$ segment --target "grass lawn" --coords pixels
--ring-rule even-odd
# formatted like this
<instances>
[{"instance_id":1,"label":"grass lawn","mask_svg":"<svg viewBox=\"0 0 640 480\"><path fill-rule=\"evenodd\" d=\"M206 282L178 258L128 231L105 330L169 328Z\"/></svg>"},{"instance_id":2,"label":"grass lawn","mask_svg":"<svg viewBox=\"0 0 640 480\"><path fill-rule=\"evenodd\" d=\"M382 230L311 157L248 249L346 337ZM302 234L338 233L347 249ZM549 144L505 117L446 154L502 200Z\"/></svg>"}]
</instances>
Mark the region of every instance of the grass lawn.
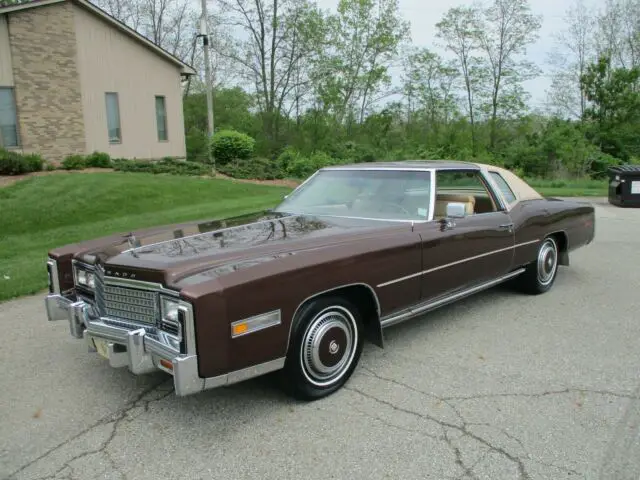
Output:
<instances>
[{"instance_id":1,"label":"grass lawn","mask_svg":"<svg viewBox=\"0 0 640 480\"><path fill-rule=\"evenodd\" d=\"M189 177L165 176L137 173L88 173L34 177L0 189L0 301L19 296L39 292L47 287L45 262L48 250L67 244L129 230L185 221L228 217L275 206L290 189L286 187L277 187Z\"/></svg>"},{"instance_id":2,"label":"grass lawn","mask_svg":"<svg viewBox=\"0 0 640 480\"><path fill-rule=\"evenodd\" d=\"M527 179L527 182L542 195L552 197L584 197L595 196L606 197L608 194L608 185L606 180L549 180Z\"/></svg>"}]
</instances>

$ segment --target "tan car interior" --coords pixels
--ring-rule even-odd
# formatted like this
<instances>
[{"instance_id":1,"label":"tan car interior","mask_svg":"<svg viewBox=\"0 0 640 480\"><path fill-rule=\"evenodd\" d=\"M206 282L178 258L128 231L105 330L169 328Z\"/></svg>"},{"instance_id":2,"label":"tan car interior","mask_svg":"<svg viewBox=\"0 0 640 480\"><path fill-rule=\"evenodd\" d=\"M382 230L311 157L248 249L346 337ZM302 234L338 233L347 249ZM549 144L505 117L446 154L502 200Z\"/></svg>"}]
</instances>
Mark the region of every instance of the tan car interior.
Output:
<instances>
[{"instance_id":1,"label":"tan car interior","mask_svg":"<svg viewBox=\"0 0 640 480\"><path fill-rule=\"evenodd\" d=\"M491 212L497 210L491 196L487 195L468 195L457 193L444 193L440 191L436 195L436 202L434 216L436 218L441 218L445 217L447 204L451 202L462 203L465 205L465 211L467 215L477 214Z\"/></svg>"},{"instance_id":2,"label":"tan car interior","mask_svg":"<svg viewBox=\"0 0 640 480\"><path fill-rule=\"evenodd\" d=\"M437 193L436 198L434 216L436 219L445 218L448 203L461 203L465 205L465 215L471 215L475 213L475 208L476 200L474 196L468 195L441 193Z\"/></svg>"}]
</instances>

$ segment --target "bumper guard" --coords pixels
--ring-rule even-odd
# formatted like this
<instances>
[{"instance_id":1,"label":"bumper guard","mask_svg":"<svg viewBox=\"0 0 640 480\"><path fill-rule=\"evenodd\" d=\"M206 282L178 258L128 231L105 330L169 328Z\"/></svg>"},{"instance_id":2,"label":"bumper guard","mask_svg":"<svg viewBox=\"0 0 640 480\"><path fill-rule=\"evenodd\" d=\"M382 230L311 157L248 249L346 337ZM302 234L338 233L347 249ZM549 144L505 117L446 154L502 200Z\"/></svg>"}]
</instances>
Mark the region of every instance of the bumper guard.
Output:
<instances>
[{"instance_id":1,"label":"bumper guard","mask_svg":"<svg viewBox=\"0 0 640 480\"><path fill-rule=\"evenodd\" d=\"M134 374L143 374L158 370L164 371L173 375L175 391L177 396L186 396L205 390L205 378L199 377L197 357L195 354L183 354L171 345L167 336L161 332L148 331L144 328L130 329L111 324L109 320L94 315L92 306L84 301L58 294L48 294L45 300L46 309L49 321L68 320L71 336L86 340L90 352L97 352L108 359L110 366L117 368L127 367ZM167 361L172 367L166 366Z\"/></svg>"}]
</instances>

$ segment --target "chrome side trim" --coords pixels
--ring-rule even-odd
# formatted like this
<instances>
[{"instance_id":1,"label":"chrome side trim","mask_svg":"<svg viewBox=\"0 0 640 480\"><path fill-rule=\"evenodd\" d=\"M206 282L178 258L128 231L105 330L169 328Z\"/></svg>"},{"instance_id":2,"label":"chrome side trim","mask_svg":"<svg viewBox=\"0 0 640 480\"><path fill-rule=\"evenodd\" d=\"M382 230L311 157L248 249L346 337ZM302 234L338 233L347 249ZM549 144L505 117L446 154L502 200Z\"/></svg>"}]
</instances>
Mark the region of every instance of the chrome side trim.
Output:
<instances>
[{"instance_id":1,"label":"chrome side trim","mask_svg":"<svg viewBox=\"0 0 640 480\"><path fill-rule=\"evenodd\" d=\"M203 389L205 390L241 382L253 378L275 371L282 369L285 364L285 357L282 357L256 365L215 377L211 377L204 379L204 385Z\"/></svg>"},{"instance_id":2,"label":"chrome side trim","mask_svg":"<svg viewBox=\"0 0 640 480\"><path fill-rule=\"evenodd\" d=\"M502 283L523 273L525 269L522 268L498 278L458 292L453 294L449 295L417 305L405 311L391 315L382 319L381 324L382 328L386 328L408 320L414 317L434 310L438 308Z\"/></svg>"},{"instance_id":3,"label":"chrome side trim","mask_svg":"<svg viewBox=\"0 0 640 480\"><path fill-rule=\"evenodd\" d=\"M279 309L235 321L231 325L231 338L237 338L281 324L281 310ZM234 327L241 324L246 324L248 329L244 332L238 334L234 334Z\"/></svg>"},{"instance_id":4,"label":"chrome side trim","mask_svg":"<svg viewBox=\"0 0 640 480\"><path fill-rule=\"evenodd\" d=\"M379 318L381 312L381 308L379 299L374 289L369 285L365 283L353 283L339 286L319 292L313 294L305 299L299 304L291 318L289 329L287 344L285 355L288 353L288 349L291 342L291 337L294 320L302 306L312 299L330 292L344 288L356 286L363 286L367 288L371 293L375 301L376 305L376 311Z\"/></svg>"},{"instance_id":5,"label":"chrome side trim","mask_svg":"<svg viewBox=\"0 0 640 480\"><path fill-rule=\"evenodd\" d=\"M537 239L531 241L519 243L513 246L495 250L477 255L436 267L403 277L386 282L383 283L376 286L378 288L384 287L410 279L437 271L474 260L495 254L500 253L539 242L541 240Z\"/></svg>"}]
</instances>

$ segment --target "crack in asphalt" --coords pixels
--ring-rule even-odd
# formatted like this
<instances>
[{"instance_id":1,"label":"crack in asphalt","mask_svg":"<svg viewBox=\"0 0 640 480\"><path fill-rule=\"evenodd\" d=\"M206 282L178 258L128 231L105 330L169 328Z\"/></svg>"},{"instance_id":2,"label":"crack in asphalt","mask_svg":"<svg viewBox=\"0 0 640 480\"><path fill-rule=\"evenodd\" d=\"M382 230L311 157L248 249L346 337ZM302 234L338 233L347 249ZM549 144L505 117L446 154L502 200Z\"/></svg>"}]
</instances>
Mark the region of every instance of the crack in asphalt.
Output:
<instances>
[{"instance_id":1,"label":"crack in asphalt","mask_svg":"<svg viewBox=\"0 0 640 480\"><path fill-rule=\"evenodd\" d=\"M439 440L443 438L435 435L433 435L428 433L423 430L410 428L395 424L384 419L380 417L369 413L354 407L355 411L364 416L371 419L379 422L388 427L393 428L409 433L416 433L428 438L435 440Z\"/></svg>"},{"instance_id":2,"label":"crack in asphalt","mask_svg":"<svg viewBox=\"0 0 640 480\"><path fill-rule=\"evenodd\" d=\"M468 396L450 396L442 397L432 393L424 391L393 378L381 375L369 368L363 367L372 377L402 387L414 392L442 402L451 407L462 423L461 427L444 421L427 414L423 414L397 406L392 403L351 387L344 387L347 389L390 407L395 410L435 422L442 426L445 435L436 439L444 439L456 457L456 462L464 471L463 478L477 479L474 468L492 451L497 452L516 464L521 478L530 479L523 460L501 448L497 447L481 436L470 431L469 428L475 426L481 426L497 430L506 437L516 442L527 456L527 460L542 465L553 468L578 476L584 475L575 469L532 458L521 440L504 429L488 423L467 422L458 408L450 402L487 398L515 397L534 398L572 393L604 395L618 398L639 399L638 395L620 393L607 390L599 390L579 388L568 388L560 390L551 390L540 393L511 393L483 394ZM447 433L446 428L457 430L463 435L473 439L489 448L489 450L483 454L470 466L465 465L462 460L462 453L459 447L455 446ZM390 426L408 431L415 431L394 425L390 425L375 415L365 414Z\"/></svg>"},{"instance_id":3,"label":"crack in asphalt","mask_svg":"<svg viewBox=\"0 0 640 480\"><path fill-rule=\"evenodd\" d=\"M456 406L452 404L449 400L429 392L426 392L410 385L390 377L383 376L379 374L373 370L363 365L363 370L367 371L374 377L380 380L397 385L424 396L430 397L440 402L445 404L453 410L463 424L466 423L461 413Z\"/></svg>"},{"instance_id":4,"label":"crack in asphalt","mask_svg":"<svg viewBox=\"0 0 640 480\"><path fill-rule=\"evenodd\" d=\"M516 456L510 453L503 448L494 445L489 441L482 437L470 431L465 423L461 426L438 419L428 414L421 413L398 406L393 403L375 396L353 387L349 387L345 386L344 388L359 394L364 397L403 413L408 414L423 419L430 420L444 427L455 430L487 447L492 451L498 453L516 465L519 475L522 480L532 480L527 471L523 461Z\"/></svg>"},{"instance_id":5,"label":"crack in asphalt","mask_svg":"<svg viewBox=\"0 0 640 480\"><path fill-rule=\"evenodd\" d=\"M118 428L122 420L126 419L128 413L142 403L145 412L148 411L149 405L162 400L172 394L175 389L172 388L159 397L148 400L143 400L144 397L156 391L163 385L168 383L167 379L144 390L140 393L132 400L126 404L118 411L107 415L77 434L53 447L46 452L21 467L9 475L8 479L14 479L17 475L46 457L96 428L105 425L113 424L111 431L107 439L98 448L83 452L74 456L68 460L54 473L36 480L53 480L61 473L68 468L71 472L65 477L71 480L76 477L71 465L73 462L94 454L101 453L106 453L105 450L116 436ZM113 465L115 470L119 473L126 479L126 475L120 471L115 462L107 453L106 455Z\"/></svg>"},{"instance_id":6,"label":"crack in asphalt","mask_svg":"<svg viewBox=\"0 0 640 480\"><path fill-rule=\"evenodd\" d=\"M462 469L464 473L463 476L467 476L474 480L479 480L477 476L474 472L473 467L468 467L464 462L462 457L462 453L459 447L453 443L452 439L449 436L447 430L443 427L445 441L451 450L454 452L456 464Z\"/></svg>"},{"instance_id":7,"label":"crack in asphalt","mask_svg":"<svg viewBox=\"0 0 640 480\"><path fill-rule=\"evenodd\" d=\"M444 401L464 401L488 398L516 397L531 398L536 398L554 395L559 395L571 393L594 394L629 399L640 399L639 396L631 394L626 394L605 390L599 390L575 388L567 388L560 390L552 390L539 393L497 393L481 394L465 396L454 396L440 397Z\"/></svg>"}]
</instances>

